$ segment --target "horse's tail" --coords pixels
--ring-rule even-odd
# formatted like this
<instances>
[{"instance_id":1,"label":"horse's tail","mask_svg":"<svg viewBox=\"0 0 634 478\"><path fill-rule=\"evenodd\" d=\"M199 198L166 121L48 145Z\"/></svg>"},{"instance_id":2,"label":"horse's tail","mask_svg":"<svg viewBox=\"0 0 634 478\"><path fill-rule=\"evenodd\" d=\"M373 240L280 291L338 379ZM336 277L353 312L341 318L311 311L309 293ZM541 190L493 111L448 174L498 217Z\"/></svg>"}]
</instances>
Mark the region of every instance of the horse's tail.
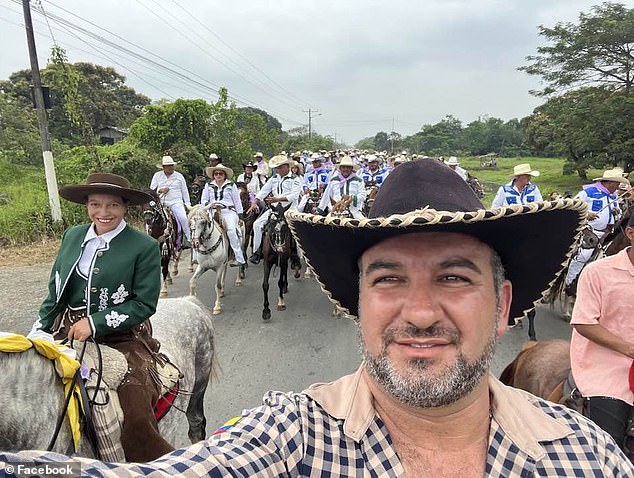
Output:
<instances>
[{"instance_id":1,"label":"horse's tail","mask_svg":"<svg viewBox=\"0 0 634 478\"><path fill-rule=\"evenodd\" d=\"M552 284L550 288L546 292L541 302L547 304L552 304L556 302L563 292L565 287L565 280L567 275L568 269L567 264L562 270L559 275Z\"/></svg>"}]
</instances>

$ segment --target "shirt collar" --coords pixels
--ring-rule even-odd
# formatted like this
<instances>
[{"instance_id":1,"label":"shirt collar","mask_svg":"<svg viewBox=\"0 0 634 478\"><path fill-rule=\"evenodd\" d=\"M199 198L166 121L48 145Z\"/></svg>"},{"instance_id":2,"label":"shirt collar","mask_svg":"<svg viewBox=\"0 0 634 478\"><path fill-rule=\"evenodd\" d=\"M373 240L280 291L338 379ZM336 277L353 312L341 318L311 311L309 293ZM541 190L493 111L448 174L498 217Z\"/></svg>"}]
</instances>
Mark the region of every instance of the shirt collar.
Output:
<instances>
[{"instance_id":1,"label":"shirt collar","mask_svg":"<svg viewBox=\"0 0 634 478\"><path fill-rule=\"evenodd\" d=\"M634 265L631 261L629 257L628 252L632 246L629 246L624 249L620 251L614 256L615 258L614 266L616 269L629 271L634 277Z\"/></svg>"},{"instance_id":2,"label":"shirt collar","mask_svg":"<svg viewBox=\"0 0 634 478\"><path fill-rule=\"evenodd\" d=\"M87 231L82 244L83 245L93 239L98 238L102 240L108 245L117 235L123 231L127 224L123 219L118 226L113 230L98 236L94 228L94 224L91 224Z\"/></svg>"},{"instance_id":3,"label":"shirt collar","mask_svg":"<svg viewBox=\"0 0 634 478\"><path fill-rule=\"evenodd\" d=\"M540 442L551 442L575 433L570 427L544 413L535 402L539 399L526 392L503 385L493 375L489 375L489 387L491 398L491 409L493 418L499 426L515 444L529 455L536 459L544 456L545 452ZM312 385L303 392L321 405L328 414L344 421L344 433L357 442L361 440L375 417L372 394L367 384L362 364L355 373L329 383Z\"/></svg>"}]
</instances>

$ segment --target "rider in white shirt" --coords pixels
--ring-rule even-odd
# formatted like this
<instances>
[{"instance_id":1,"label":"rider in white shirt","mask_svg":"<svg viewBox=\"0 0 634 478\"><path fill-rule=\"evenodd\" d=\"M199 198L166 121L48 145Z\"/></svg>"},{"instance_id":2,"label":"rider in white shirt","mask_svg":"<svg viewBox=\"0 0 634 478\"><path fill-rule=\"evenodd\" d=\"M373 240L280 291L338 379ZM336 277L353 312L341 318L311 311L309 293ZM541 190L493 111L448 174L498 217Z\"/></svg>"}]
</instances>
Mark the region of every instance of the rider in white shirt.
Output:
<instances>
[{"instance_id":1,"label":"rider in white shirt","mask_svg":"<svg viewBox=\"0 0 634 478\"><path fill-rule=\"evenodd\" d=\"M259 180L259 179L256 173L255 174L256 166L250 161L243 164L244 172L239 175L236 181L238 183L242 182L246 184L248 192L255 195L260 190L262 185Z\"/></svg>"},{"instance_id":2,"label":"rider in white shirt","mask_svg":"<svg viewBox=\"0 0 634 478\"><path fill-rule=\"evenodd\" d=\"M188 223L186 209L191 207L190 197L185 179L181 173L175 171L176 162L169 156L163 156L161 165L156 166L163 169L154 174L151 181L150 189L156 191L164 205L168 206L172 211L184 234L189 243L191 240L191 235Z\"/></svg>"},{"instance_id":3,"label":"rider in white shirt","mask_svg":"<svg viewBox=\"0 0 634 478\"><path fill-rule=\"evenodd\" d=\"M323 195L317 210L322 211L332 207L332 203L340 202L346 196L352 196L352 201L349 207L349 211L355 219L361 219L364 217L361 211L363 207L366 197L365 182L354 173L360 167L348 156L344 156L336 168L336 173L331 179Z\"/></svg>"},{"instance_id":4,"label":"rider in white shirt","mask_svg":"<svg viewBox=\"0 0 634 478\"><path fill-rule=\"evenodd\" d=\"M291 208L297 209L298 199L301 193L301 179L291 173L290 168L296 162L284 155L279 155L272 158L269 163L271 169L276 168L277 174L270 178L262 188L256 195L256 200L263 200L268 204L272 206L280 204L286 209ZM271 213L271 209L266 209L258 218L254 223L253 232L253 254L248 260L256 265L262 259L262 253L261 246L264 227ZM247 213L256 208L257 204L253 202ZM268 197L270 193L273 197Z\"/></svg>"},{"instance_id":5,"label":"rider in white shirt","mask_svg":"<svg viewBox=\"0 0 634 478\"><path fill-rule=\"evenodd\" d=\"M593 232L600 241L612 228L616 221L613 209L615 209L617 204L616 192L621 184L629 185L629 180L624 177L622 171L617 169L605 170L602 177L593 179L594 183L585 186L574 198L584 200L589 207L587 224L591 227ZM587 248L579 247L578 251L570 260L565 281L565 286L571 286L585 265L591 258L594 248Z\"/></svg>"},{"instance_id":6,"label":"rider in white shirt","mask_svg":"<svg viewBox=\"0 0 634 478\"><path fill-rule=\"evenodd\" d=\"M210 215L212 215L216 206L221 205L220 213L222 221L224 224L231 247L235 255L235 260L230 263L231 267L243 266L245 262L238 230L239 221L243 218L243 209L237 185L229 180L233 177L233 172L229 167L219 164L216 167L206 167L206 174L213 180L206 184L201 196L201 204L209 210Z\"/></svg>"},{"instance_id":7,"label":"rider in white shirt","mask_svg":"<svg viewBox=\"0 0 634 478\"><path fill-rule=\"evenodd\" d=\"M542 201L543 199L538 187L531 182L531 178L539 176L539 171L533 171L529 164L526 163L515 166L511 181L507 184L502 185L498 190L497 194L492 203L493 208L505 207L511 205L522 205Z\"/></svg>"}]
</instances>

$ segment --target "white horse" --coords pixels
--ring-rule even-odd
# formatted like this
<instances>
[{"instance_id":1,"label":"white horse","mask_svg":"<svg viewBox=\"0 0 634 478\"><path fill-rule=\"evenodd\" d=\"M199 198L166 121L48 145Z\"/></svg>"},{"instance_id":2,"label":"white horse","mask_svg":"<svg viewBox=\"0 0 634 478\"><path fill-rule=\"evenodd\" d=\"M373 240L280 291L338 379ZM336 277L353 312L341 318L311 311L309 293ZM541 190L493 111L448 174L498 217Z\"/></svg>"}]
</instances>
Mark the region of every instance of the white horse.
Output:
<instances>
[{"instance_id":1,"label":"white horse","mask_svg":"<svg viewBox=\"0 0 634 478\"><path fill-rule=\"evenodd\" d=\"M222 309L220 300L224 295L226 271L231 254L228 237L225 231L216 220L211 218L207 209L200 205L191 207L188 216L192 238L192 246L196 254L198 265L190 280L190 295L195 295L198 278L208 270L217 272L215 285L216 299L212 311L214 315L220 314ZM234 285L241 286L244 275L244 267L240 267ZM244 238L244 232L242 232L242 238Z\"/></svg>"},{"instance_id":2,"label":"white horse","mask_svg":"<svg viewBox=\"0 0 634 478\"><path fill-rule=\"evenodd\" d=\"M184 375L178 386L182 392L174 401L174 405L159 422L159 429L164 438L175 447L186 446L182 437L187 429L190 441L194 443L206 437L206 421L203 404L204 395L215 365L214 332L209 311L194 297L159 299L156 314L152 316L153 336L161 342L161 352L168 356ZM53 435L57 420L63 410L64 396L63 384L56 373L52 362L32 349L21 353L0 353L0 402L2 409L0 416L0 450L46 449ZM73 438L66 418L54 446L53 451L67 454ZM81 456L95 458L94 453L83 432L77 452Z\"/></svg>"}]
</instances>

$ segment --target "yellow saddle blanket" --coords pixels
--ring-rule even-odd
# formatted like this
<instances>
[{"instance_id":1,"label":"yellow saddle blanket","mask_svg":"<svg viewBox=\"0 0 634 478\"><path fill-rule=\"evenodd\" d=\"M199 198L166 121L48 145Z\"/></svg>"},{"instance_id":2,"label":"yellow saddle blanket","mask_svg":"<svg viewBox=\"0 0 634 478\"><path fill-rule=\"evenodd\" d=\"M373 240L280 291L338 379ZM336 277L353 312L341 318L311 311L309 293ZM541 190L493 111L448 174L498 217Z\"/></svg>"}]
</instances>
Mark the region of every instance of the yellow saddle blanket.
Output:
<instances>
[{"instance_id":1,"label":"yellow saddle blanket","mask_svg":"<svg viewBox=\"0 0 634 478\"><path fill-rule=\"evenodd\" d=\"M33 347L40 354L53 361L56 372L62 380L64 387L64 397L68 396L73 378L80 366L80 362L68 355L65 351L72 351L69 347L57 343L53 343L43 339L28 339L24 336L16 334L0 334L0 352L23 352L28 350ZM79 412L82 405L79 385L76 381L72 394L72 397L69 403L67 413L72 434L75 448L77 450L80 438ZM70 355L74 356L74 352Z\"/></svg>"}]
</instances>

